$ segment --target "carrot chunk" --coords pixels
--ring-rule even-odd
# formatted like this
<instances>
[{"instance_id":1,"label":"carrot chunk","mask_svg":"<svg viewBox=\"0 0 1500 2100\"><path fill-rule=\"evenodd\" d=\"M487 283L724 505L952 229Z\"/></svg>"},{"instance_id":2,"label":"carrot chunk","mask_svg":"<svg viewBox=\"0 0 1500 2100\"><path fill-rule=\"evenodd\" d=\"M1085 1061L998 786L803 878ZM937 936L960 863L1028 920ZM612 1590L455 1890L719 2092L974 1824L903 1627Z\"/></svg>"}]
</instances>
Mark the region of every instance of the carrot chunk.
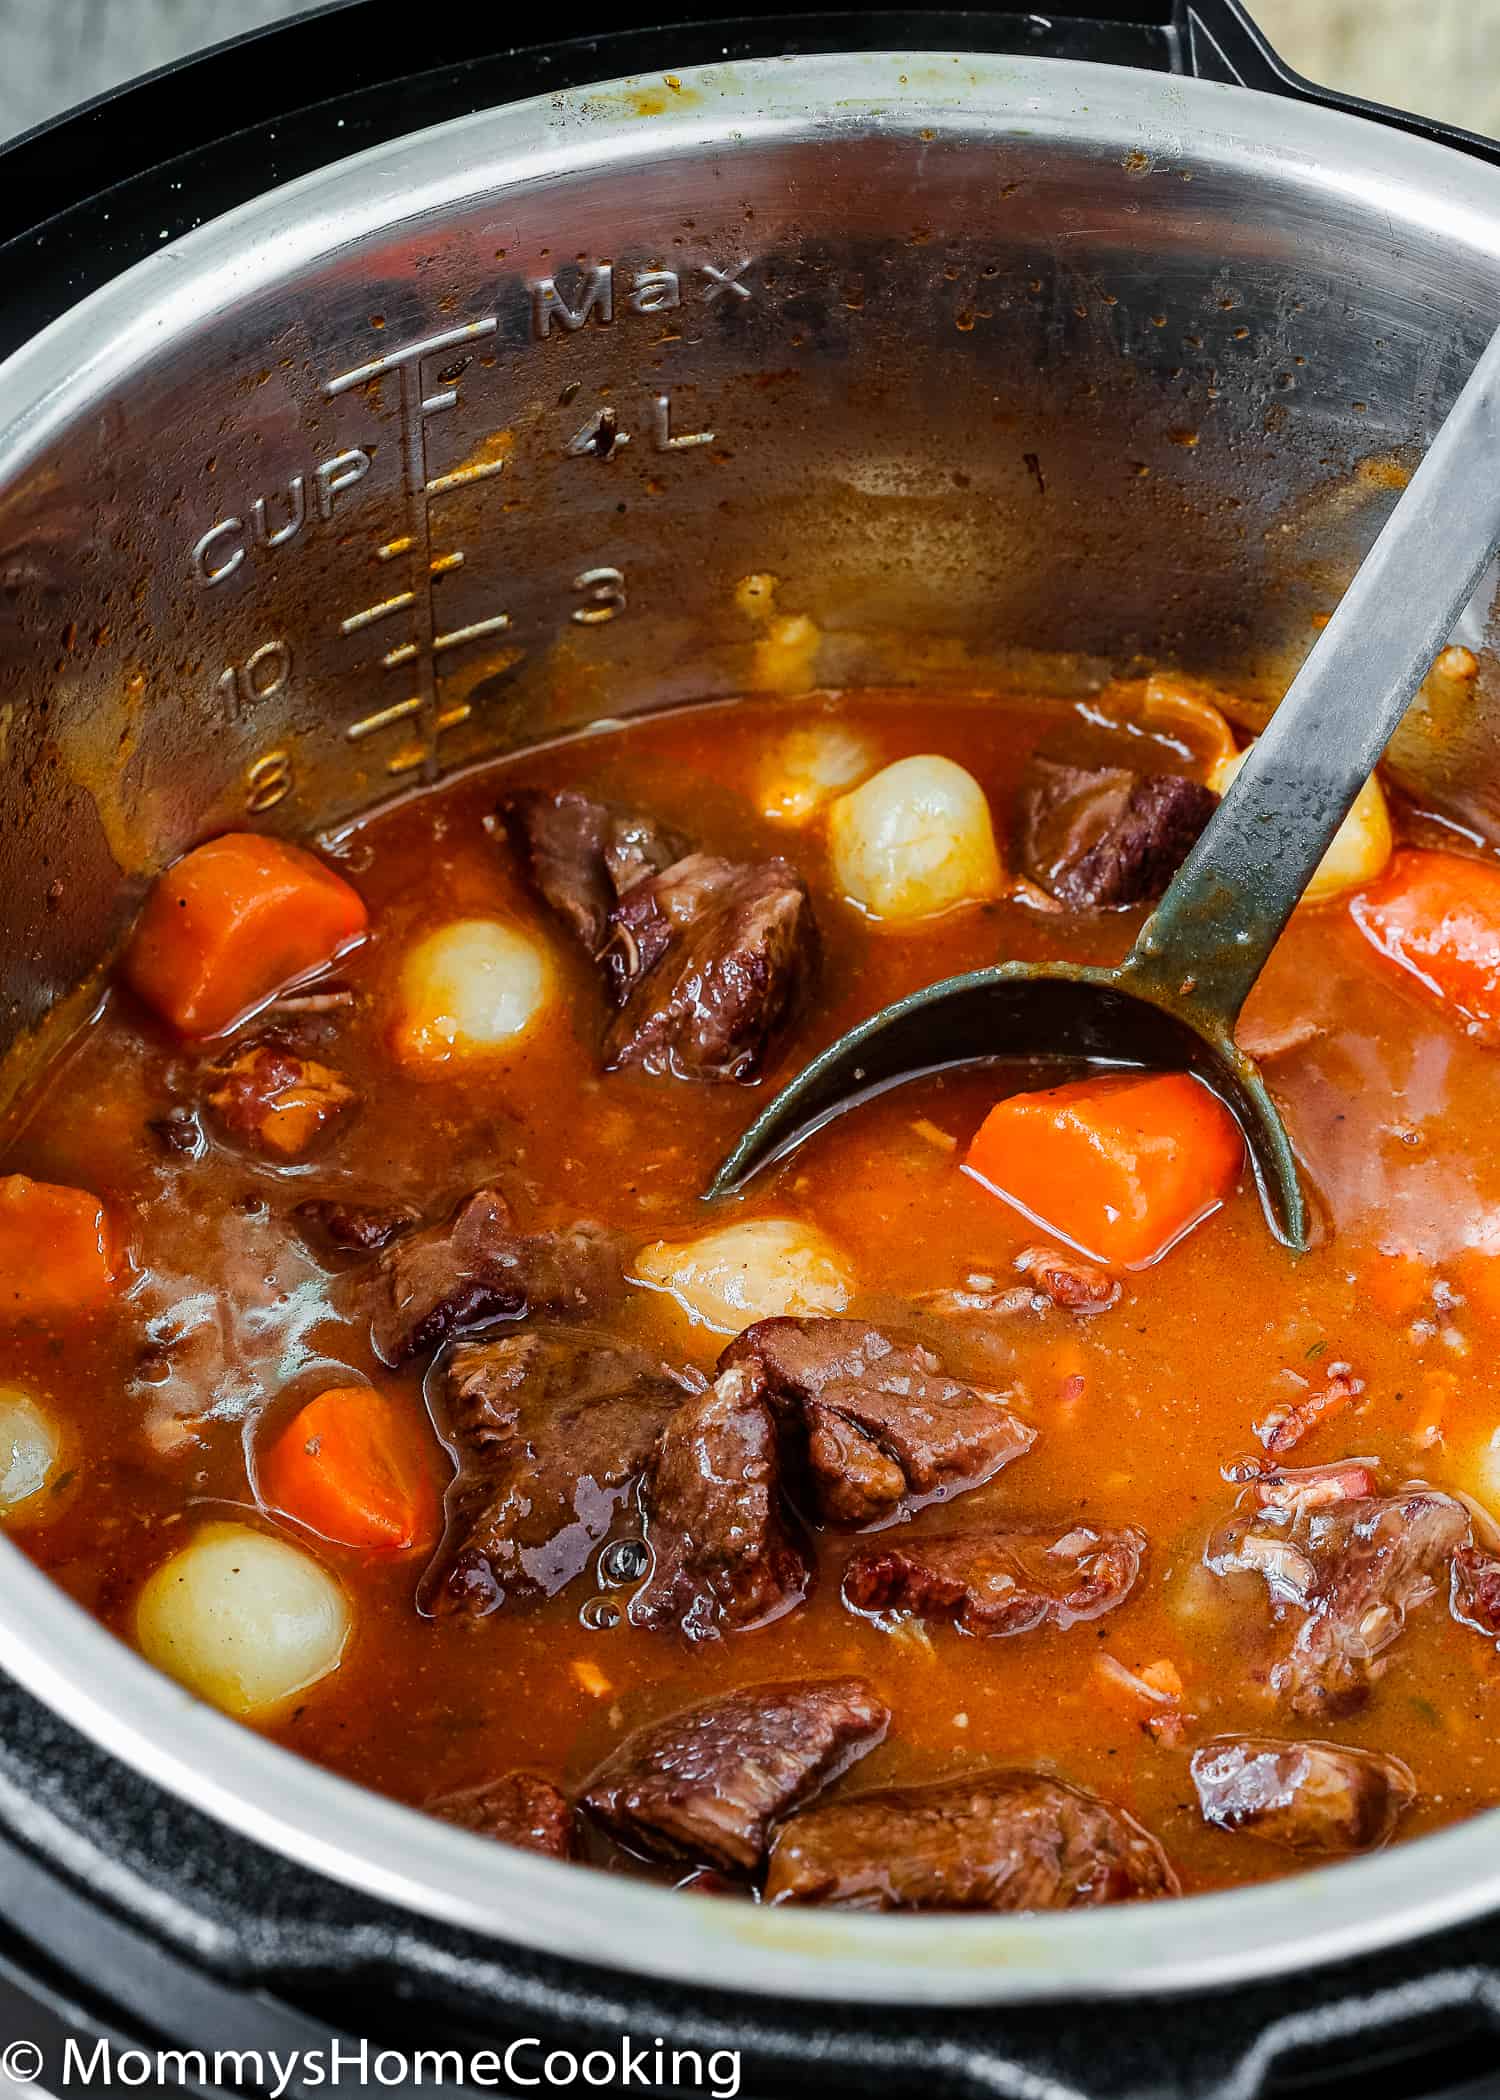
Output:
<instances>
[{"instance_id":1,"label":"carrot chunk","mask_svg":"<svg viewBox=\"0 0 1500 2100\"><path fill-rule=\"evenodd\" d=\"M1359 1264L1356 1277L1359 1302L1371 1306L1383 1320L1394 1326L1410 1325L1431 1297L1436 1279L1431 1265L1418 1254L1410 1249L1381 1247L1374 1250Z\"/></svg>"},{"instance_id":2,"label":"carrot chunk","mask_svg":"<svg viewBox=\"0 0 1500 2100\"><path fill-rule=\"evenodd\" d=\"M0 1178L0 1319L46 1319L99 1306L109 1298L114 1279L112 1240L107 1214L99 1199L87 1191L40 1182L18 1174Z\"/></svg>"},{"instance_id":3,"label":"carrot chunk","mask_svg":"<svg viewBox=\"0 0 1500 2100\"><path fill-rule=\"evenodd\" d=\"M438 1502L430 1446L411 1413L370 1387L330 1387L303 1407L261 1460L258 1479L263 1501L336 1544L397 1552L431 1542L438 1528Z\"/></svg>"},{"instance_id":4,"label":"carrot chunk","mask_svg":"<svg viewBox=\"0 0 1500 2100\"><path fill-rule=\"evenodd\" d=\"M1500 1244L1490 1241L1477 1243L1462 1250L1452 1263L1452 1277L1455 1285L1478 1324L1492 1333L1500 1330Z\"/></svg>"},{"instance_id":5,"label":"carrot chunk","mask_svg":"<svg viewBox=\"0 0 1500 2100\"><path fill-rule=\"evenodd\" d=\"M1381 957L1406 973L1413 988L1469 1021L1471 1033L1489 1044L1500 1045L1500 866L1441 851L1405 850L1395 856L1382 877L1354 894L1349 907L1355 924Z\"/></svg>"},{"instance_id":6,"label":"carrot chunk","mask_svg":"<svg viewBox=\"0 0 1500 2100\"><path fill-rule=\"evenodd\" d=\"M1098 1260L1127 1267L1147 1266L1222 1202L1238 1177L1244 1144L1234 1119L1209 1090L1185 1074L1162 1074L1085 1079L1003 1100L986 1116L965 1157L964 1170L1027 1215Z\"/></svg>"},{"instance_id":7,"label":"carrot chunk","mask_svg":"<svg viewBox=\"0 0 1500 2100\"><path fill-rule=\"evenodd\" d=\"M233 832L197 846L156 881L125 955L125 974L134 992L185 1037L211 1037L225 1032L281 990L331 961L363 933L368 922L364 904L354 888L310 853L277 839Z\"/></svg>"}]
</instances>

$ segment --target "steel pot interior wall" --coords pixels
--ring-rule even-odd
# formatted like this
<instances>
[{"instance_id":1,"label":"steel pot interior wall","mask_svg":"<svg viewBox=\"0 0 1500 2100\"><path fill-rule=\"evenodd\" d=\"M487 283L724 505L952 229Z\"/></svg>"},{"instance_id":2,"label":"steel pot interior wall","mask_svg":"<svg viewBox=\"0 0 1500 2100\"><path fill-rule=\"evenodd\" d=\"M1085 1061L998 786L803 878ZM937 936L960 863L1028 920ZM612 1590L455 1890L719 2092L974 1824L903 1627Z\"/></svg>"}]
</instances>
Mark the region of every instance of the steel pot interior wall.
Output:
<instances>
[{"instance_id":1,"label":"steel pot interior wall","mask_svg":"<svg viewBox=\"0 0 1500 2100\"><path fill-rule=\"evenodd\" d=\"M1494 228L1454 209L1432 149L1373 133L1365 172L1339 172L1357 125L1288 106L1148 76L924 54L800 60L619 85L459 123L281 191L142 266L102 327L71 316L9 369L0 540L5 777L0 782L0 881L18 973L7 973L5 1034L28 1030L106 952L148 875L198 834L245 819L296 832L333 823L433 771L610 716L749 686L876 677L986 683L1024 675L1039 656L1058 686L1135 657L1175 659L1266 694L1284 677L1488 329ZM1450 797L1481 794L1468 734L1407 757ZM1494 176L1465 164L1462 182L1487 194Z\"/></svg>"},{"instance_id":2,"label":"steel pot interior wall","mask_svg":"<svg viewBox=\"0 0 1500 2100\"><path fill-rule=\"evenodd\" d=\"M880 53L747 63L595 88L474 116L313 175L174 244L58 322L0 370L0 920L5 954L0 1040L43 1044L79 1010L74 992L111 950L149 875L199 835L244 822L297 834L337 825L390 794L510 747L701 696L861 681L1076 690L1109 667L1164 659L1230 682L1253 715L1283 684L1489 332L1500 285L1500 173L1354 119L1198 82L1011 58ZM109 1641L31 1584L0 1600L0 1660L108 1742ZM1494 820L1498 754L1487 658L1477 693L1430 686L1397 751L1403 776L1461 816ZM1331 1878L1351 1895L1305 1906L1305 1929L1369 1941L1401 1931L1400 1892L1380 1863ZM275 1791L268 1748L220 1727L219 1802ZM923 1978L936 1996L1050 1987L1040 1942L1007 1982L972 1949L956 1979ZM182 1765L182 1713L144 1719L135 1674L127 1754ZM362 1871L371 1822L342 1849L319 1828L320 1864L410 1898L418 1881ZM1424 1891L1428 1924L1483 1901L1482 1876L1464 1893ZM1266 1915L1254 1959L1291 1958L1285 1920ZM725 1977L750 1982L726 1932Z\"/></svg>"}]
</instances>

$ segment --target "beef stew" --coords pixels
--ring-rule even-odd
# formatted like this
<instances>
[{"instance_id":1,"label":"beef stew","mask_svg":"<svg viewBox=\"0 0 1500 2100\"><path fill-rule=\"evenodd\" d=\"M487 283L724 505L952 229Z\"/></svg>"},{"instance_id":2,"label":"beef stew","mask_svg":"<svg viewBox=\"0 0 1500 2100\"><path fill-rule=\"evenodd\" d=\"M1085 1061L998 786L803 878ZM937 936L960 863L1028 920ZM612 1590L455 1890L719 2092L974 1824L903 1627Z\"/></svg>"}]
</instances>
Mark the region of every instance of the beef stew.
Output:
<instances>
[{"instance_id":1,"label":"beef stew","mask_svg":"<svg viewBox=\"0 0 1500 2100\"><path fill-rule=\"evenodd\" d=\"M1004 956L1117 960L1227 784L1234 739L1211 697L1162 711L1156 681L1062 701L862 693L691 709L515 757L405 799L314 850L232 833L162 875L95 1017L31 1090L0 1155L0 1522L54 1580L179 1680L297 1752L493 1839L748 1898L880 1908L1060 1908L1228 1886L1438 1826L1500 1799L1494 1704L1500 1692L1500 1431L1486 1368L1500 1311L1499 866L1482 842L1435 845L1432 818L1380 790L1285 933L1243 1022L1294 1131L1321 1214L1318 1245L1295 1264L1266 1237L1235 1126L1195 1080L992 1067L918 1079L827 1128L744 1199L708 1212L698 1194L764 1094L855 1021L915 985Z\"/></svg>"}]
</instances>

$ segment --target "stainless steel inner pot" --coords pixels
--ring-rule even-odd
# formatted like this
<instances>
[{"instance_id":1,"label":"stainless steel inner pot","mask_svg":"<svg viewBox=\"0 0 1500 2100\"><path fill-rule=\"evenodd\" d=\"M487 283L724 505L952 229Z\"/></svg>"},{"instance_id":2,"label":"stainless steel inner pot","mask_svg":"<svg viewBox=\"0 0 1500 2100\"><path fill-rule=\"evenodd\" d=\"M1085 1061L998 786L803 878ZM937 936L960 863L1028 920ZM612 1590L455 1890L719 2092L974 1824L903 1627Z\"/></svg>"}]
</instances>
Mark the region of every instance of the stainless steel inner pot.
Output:
<instances>
[{"instance_id":1,"label":"stainless steel inner pot","mask_svg":"<svg viewBox=\"0 0 1500 2100\"><path fill-rule=\"evenodd\" d=\"M0 1033L21 1072L77 1018L148 877L197 837L227 825L329 830L397 791L509 748L702 695L874 680L996 690L1041 674L1062 690L1139 661L1172 661L1274 699L1492 328L1500 285L1500 171L1359 119L1198 81L1037 60L897 52L753 62L610 84L478 114L339 163L196 231L87 300L0 368ZM420 1911L558 1954L713 1986L815 1998L972 2002L1184 1988L1333 1959L1500 1905L1500 1821L1493 1815L1367 1861L1236 1894L1070 1917L911 1919L780 1913L678 1895L498 1848L360 1791L222 1719L152 1672L4 1545L0 1665L103 1746L237 1829L307 1865ZM1500 752L1488 658L1477 694L1428 691L1397 745L1397 771L1461 820L1496 823Z\"/></svg>"}]
</instances>

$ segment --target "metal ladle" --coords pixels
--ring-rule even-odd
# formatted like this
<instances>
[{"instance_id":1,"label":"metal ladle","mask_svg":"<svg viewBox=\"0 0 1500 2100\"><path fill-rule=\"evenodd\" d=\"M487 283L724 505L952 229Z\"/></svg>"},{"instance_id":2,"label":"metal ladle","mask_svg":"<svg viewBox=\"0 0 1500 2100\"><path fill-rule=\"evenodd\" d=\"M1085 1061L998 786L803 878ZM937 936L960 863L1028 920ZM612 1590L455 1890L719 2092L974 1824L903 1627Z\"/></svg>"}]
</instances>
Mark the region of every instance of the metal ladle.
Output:
<instances>
[{"instance_id":1,"label":"metal ladle","mask_svg":"<svg viewBox=\"0 0 1500 2100\"><path fill-rule=\"evenodd\" d=\"M817 1057L765 1107L722 1163L707 1194L732 1194L836 1116L906 1078L976 1061L1017 1060L1189 1070L1225 1101L1245 1134L1268 1222L1279 1241L1297 1251L1307 1246L1307 1209L1289 1136L1254 1062L1234 1043L1234 1024L1291 912L1500 545L1500 338L1497 333L1480 358L1423 460L1268 725L1126 958L1115 968L1015 961L964 973L907 995L855 1027Z\"/></svg>"}]
</instances>

